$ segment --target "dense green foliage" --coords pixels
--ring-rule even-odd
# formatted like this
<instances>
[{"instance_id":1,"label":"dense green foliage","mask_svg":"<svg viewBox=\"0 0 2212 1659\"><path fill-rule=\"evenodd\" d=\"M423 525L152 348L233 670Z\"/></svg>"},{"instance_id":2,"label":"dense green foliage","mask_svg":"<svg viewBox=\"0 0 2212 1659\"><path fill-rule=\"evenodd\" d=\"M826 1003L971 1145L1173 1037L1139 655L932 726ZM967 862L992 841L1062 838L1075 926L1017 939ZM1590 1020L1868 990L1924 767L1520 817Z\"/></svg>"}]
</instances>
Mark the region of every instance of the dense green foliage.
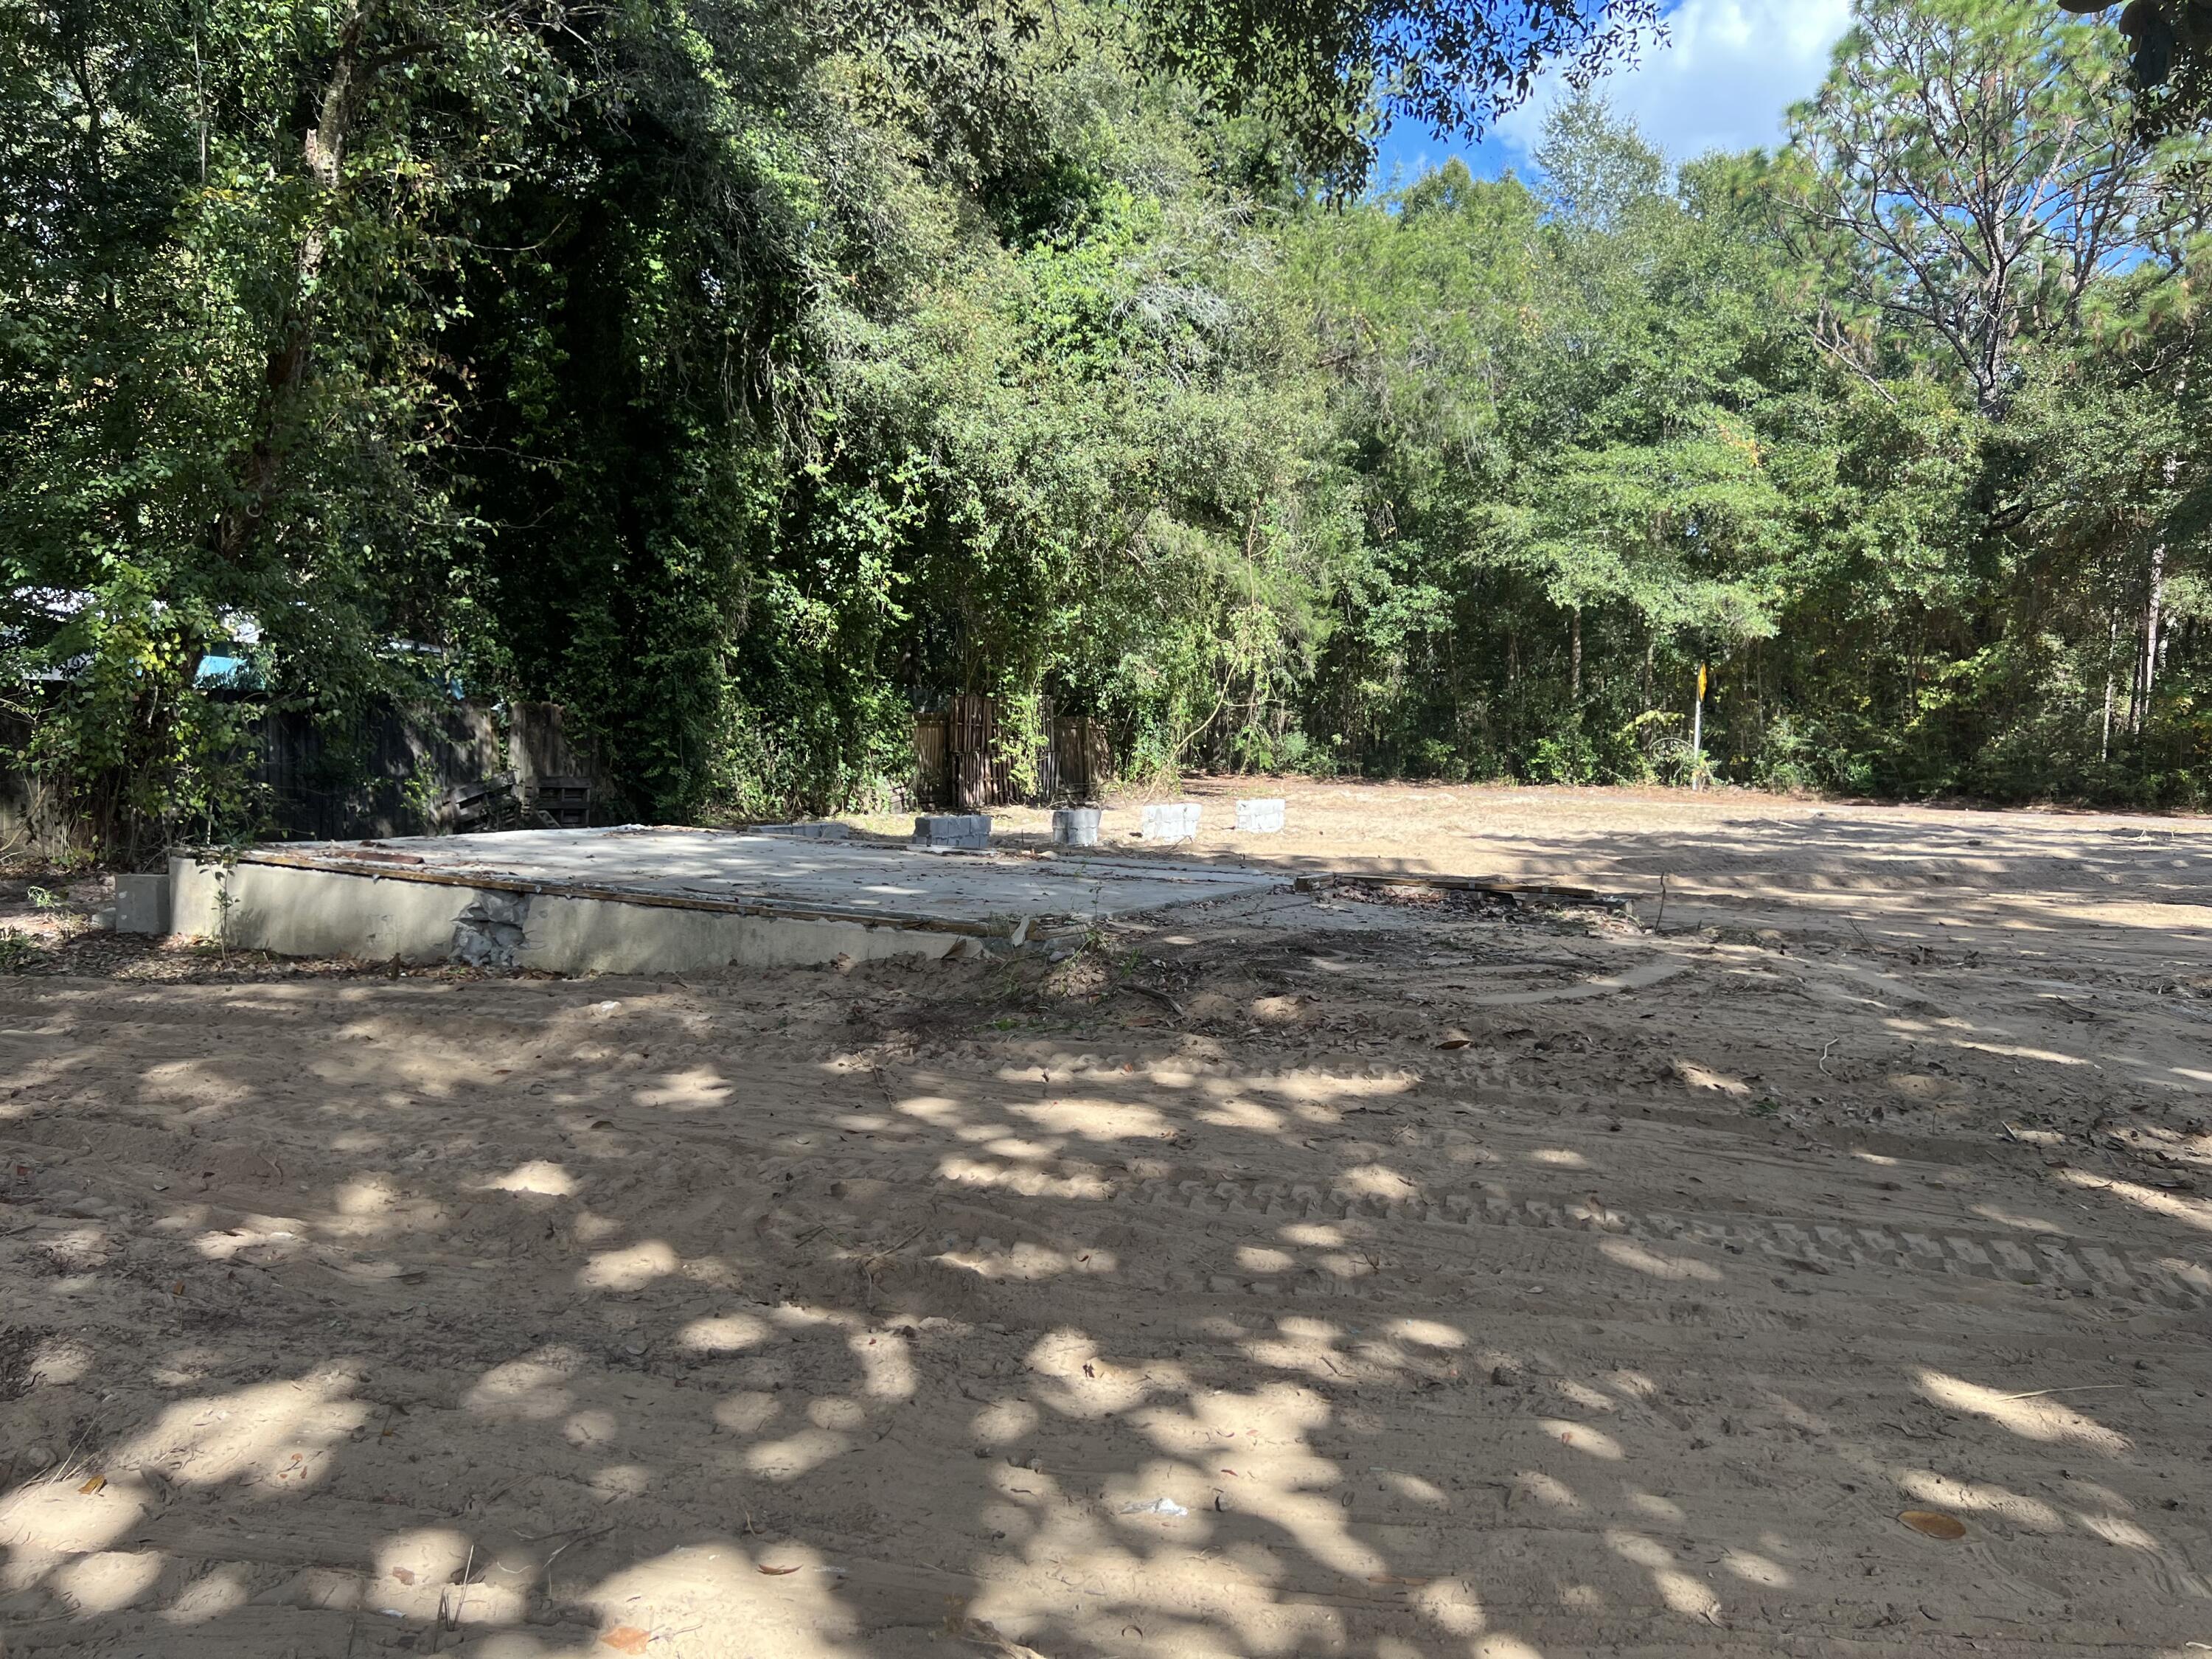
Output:
<instances>
[{"instance_id":1,"label":"dense green foliage","mask_svg":"<svg viewBox=\"0 0 2212 1659\"><path fill-rule=\"evenodd\" d=\"M2212 113L2212 4L2206 0L2057 0L2069 14L2107 14L2128 40L2130 71L2140 94L2136 104L2137 127L2146 133L2164 133L2201 124Z\"/></svg>"},{"instance_id":2,"label":"dense green foliage","mask_svg":"<svg viewBox=\"0 0 2212 1659\"><path fill-rule=\"evenodd\" d=\"M1534 185L1441 172L1346 202L1382 107L1461 120L1481 110L1428 80L1438 52L1471 54L1493 100L1562 42L1610 50L1594 5L1544 5L1534 34L1477 36L1507 9L1457 0L1323 10L1362 50L1261 31L1218 39L1216 6L853 6L638 0L577 12L544 1L10 1L0 21L0 696L24 714L34 763L71 771L112 843L236 816L235 726L259 702L331 712L459 679L481 695L557 699L599 735L641 816L761 814L878 798L908 771L911 713L965 690L1102 714L1133 770L1193 764L1566 780L1729 777L1782 786L2196 804L2212 788L2212 638L2203 626L2208 378L2191 259L2210 199L2189 140L2146 145L2124 100L2124 39L2033 0L1862 0L1860 24L1784 153L1669 164L1595 102L1571 100L1552 118ZM1687 740L1698 665L1714 674L1700 753ZM245 657L245 689L210 685L204 661Z\"/></svg>"}]
</instances>

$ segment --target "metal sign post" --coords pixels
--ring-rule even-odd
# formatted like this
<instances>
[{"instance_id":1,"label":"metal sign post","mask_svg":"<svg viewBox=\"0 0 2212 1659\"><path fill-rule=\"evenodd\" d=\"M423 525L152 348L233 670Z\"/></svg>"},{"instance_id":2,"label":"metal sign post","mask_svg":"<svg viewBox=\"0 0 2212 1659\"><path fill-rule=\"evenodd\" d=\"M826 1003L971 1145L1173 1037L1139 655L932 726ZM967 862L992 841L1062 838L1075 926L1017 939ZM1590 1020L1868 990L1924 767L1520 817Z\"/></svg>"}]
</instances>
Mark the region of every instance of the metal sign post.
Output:
<instances>
[{"instance_id":1,"label":"metal sign post","mask_svg":"<svg viewBox=\"0 0 2212 1659\"><path fill-rule=\"evenodd\" d=\"M1709 681L1707 666L1701 663L1698 672L1696 698L1693 710L1692 787L1694 791L1701 787L1702 763L1702 725L1703 704L1706 696Z\"/></svg>"}]
</instances>

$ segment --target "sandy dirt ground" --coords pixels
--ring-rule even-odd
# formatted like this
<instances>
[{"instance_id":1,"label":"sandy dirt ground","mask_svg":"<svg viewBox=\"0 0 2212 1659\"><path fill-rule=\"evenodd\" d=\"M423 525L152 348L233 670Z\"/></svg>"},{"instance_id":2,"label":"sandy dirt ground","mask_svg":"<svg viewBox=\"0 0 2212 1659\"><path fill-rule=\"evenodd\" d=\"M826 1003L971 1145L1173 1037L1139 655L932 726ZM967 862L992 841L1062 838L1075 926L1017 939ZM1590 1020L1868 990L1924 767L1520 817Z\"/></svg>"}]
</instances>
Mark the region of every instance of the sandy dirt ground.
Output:
<instances>
[{"instance_id":1,"label":"sandy dirt ground","mask_svg":"<svg viewBox=\"0 0 2212 1659\"><path fill-rule=\"evenodd\" d=\"M228 1659L1031 1656L2130 1655L2186 1659L2212 1638L2212 826L2195 820L1920 811L1712 795L1288 785L1290 835L1226 835L1234 786L1199 783L1209 827L1192 854L1283 867L1568 878L1632 900L1631 909L1338 885L1166 914L1000 961L694 978L563 981L274 962L72 933L68 913L0 890L0 1653Z\"/></svg>"}]
</instances>

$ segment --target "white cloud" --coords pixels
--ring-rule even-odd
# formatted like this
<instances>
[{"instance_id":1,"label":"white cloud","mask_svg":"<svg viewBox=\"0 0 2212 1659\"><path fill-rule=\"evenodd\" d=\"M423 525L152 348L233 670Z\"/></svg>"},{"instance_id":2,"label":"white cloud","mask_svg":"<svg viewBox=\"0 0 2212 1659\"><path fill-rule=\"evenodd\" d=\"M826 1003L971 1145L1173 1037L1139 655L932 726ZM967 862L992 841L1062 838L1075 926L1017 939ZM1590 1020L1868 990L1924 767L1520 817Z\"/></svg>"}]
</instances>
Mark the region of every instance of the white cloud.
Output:
<instances>
[{"instance_id":1,"label":"white cloud","mask_svg":"<svg viewBox=\"0 0 2212 1659\"><path fill-rule=\"evenodd\" d=\"M1783 138L1784 111L1817 88L1828 67L1832 48L1850 24L1850 0L1684 0L1669 18L1670 38L1663 46L1648 50L1635 65L1616 72L1595 88L1620 112L1633 118L1646 137L1679 161L1712 151L1774 146ZM1565 90L1557 76L1550 76L1527 104L1505 117L1497 128L1499 138L1525 155L1539 142L1545 112Z\"/></svg>"}]
</instances>

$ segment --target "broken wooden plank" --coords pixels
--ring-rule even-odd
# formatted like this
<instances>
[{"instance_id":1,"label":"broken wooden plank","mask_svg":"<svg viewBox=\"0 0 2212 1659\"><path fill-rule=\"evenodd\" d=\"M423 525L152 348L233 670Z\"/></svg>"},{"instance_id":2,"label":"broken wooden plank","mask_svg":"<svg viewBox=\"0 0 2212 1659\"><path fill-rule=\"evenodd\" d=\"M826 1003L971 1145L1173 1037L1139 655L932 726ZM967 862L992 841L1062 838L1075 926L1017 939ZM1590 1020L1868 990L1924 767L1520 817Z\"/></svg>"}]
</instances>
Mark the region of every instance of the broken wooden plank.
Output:
<instances>
[{"instance_id":1,"label":"broken wooden plank","mask_svg":"<svg viewBox=\"0 0 2212 1659\"><path fill-rule=\"evenodd\" d=\"M1297 877L1293 885L1297 891L1318 891L1340 885L1360 885L1474 892L1495 896L1554 898L1566 901L1613 905L1626 904L1626 900L1582 886L1498 878L1482 878L1414 874L1373 874L1352 872L1335 872Z\"/></svg>"}]
</instances>

